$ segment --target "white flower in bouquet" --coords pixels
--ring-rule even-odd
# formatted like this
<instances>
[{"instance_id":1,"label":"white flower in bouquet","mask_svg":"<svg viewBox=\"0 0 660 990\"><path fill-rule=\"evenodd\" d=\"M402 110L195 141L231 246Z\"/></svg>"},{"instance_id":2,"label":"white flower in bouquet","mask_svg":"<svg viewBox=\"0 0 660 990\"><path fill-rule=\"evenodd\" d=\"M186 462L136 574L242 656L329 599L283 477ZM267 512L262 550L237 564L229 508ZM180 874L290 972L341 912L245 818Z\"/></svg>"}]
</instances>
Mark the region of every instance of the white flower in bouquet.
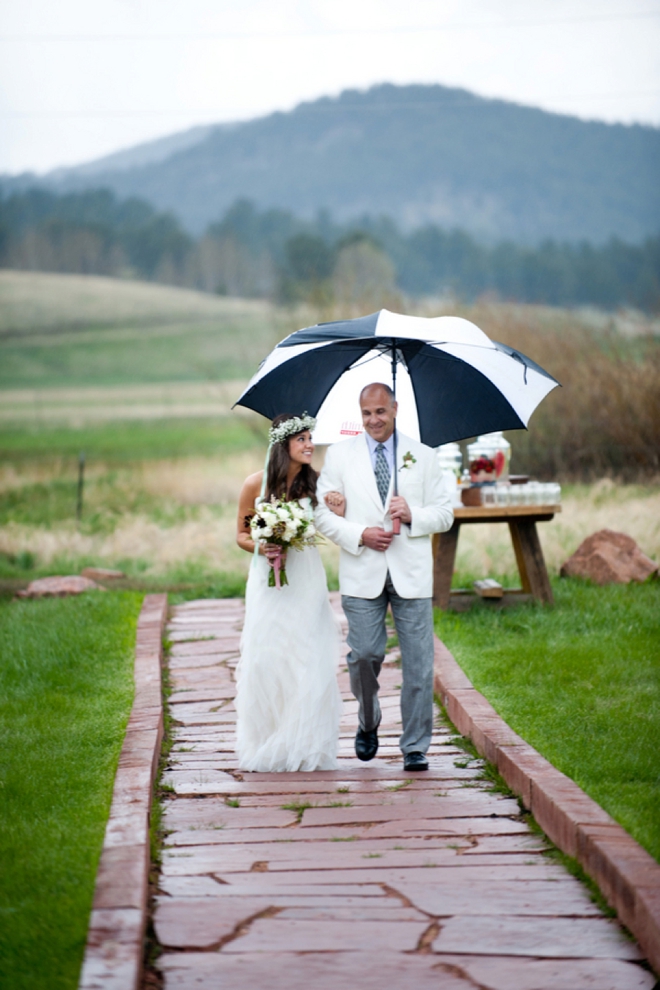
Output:
<instances>
[{"instance_id":1,"label":"white flower in bouquet","mask_svg":"<svg viewBox=\"0 0 660 990\"><path fill-rule=\"evenodd\" d=\"M319 542L320 538L313 523L312 507L309 499L304 499L304 506L295 500L288 501L284 498L276 499L272 497L270 501L259 504L250 522L251 535L255 543L269 543L281 548L281 552L273 562L269 577L269 586L278 586L288 584L283 558L289 549L302 550Z\"/></svg>"}]
</instances>

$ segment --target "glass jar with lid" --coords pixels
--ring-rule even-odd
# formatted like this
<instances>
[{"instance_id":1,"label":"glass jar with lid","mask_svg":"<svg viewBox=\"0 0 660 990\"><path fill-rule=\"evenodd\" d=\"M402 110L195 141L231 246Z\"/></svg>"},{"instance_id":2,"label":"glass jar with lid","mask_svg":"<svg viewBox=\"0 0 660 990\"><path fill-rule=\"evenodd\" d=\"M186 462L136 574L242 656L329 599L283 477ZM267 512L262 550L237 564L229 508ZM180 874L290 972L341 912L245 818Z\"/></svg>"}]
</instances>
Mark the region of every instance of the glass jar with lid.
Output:
<instances>
[{"instance_id":1,"label":"glass jar with lid","mask_svg":"<svg viewBox=\"0 0 660 990\"><path fill-rule=\"evenodd\" d=\"M463 458L459 443L449 442L437 448L438 461L442 472L446 487L454 505L460 505L460 493L459 489Z\"/></svg>"},{"instance_id":2,"label":"glass jar with lid","mask_svg":"<svg viewBox=\"0 0 660 990\"><path fill-rule=\"evenodd\" d=\"M453 472L458 480L461 476L463 459L459 443L452 442L441 445L437 449L437 454L440 467L443 472L447 470Z\"/></svg>"},{"instance_id":3,"label":"glass jar with lid","mask_svg":"<svg viewBox=\"0 0 660 990\"><path fill-rule=\"evenodd\" d=\"M472 465L476 462L490 461L493 465L492 480L501 483L507 483L509 476L509 468L511 452L511 446L500 431L481 435L471 444L467 448L468 462L472 473ZM479 465L483 468L483 462Z\"/></svg>"}]
</instances>

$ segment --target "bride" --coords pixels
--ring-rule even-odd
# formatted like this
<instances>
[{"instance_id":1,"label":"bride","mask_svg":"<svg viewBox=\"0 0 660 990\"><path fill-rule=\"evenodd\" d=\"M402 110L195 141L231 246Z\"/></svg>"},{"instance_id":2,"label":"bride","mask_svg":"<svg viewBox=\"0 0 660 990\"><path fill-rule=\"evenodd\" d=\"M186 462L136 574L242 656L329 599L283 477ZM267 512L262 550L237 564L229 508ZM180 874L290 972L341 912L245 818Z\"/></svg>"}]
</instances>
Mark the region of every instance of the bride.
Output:
<instances>
[{"instance_id":1,"label":"bride","mask_svg":"<svg viewBox=\"0 0 660 990\"><path fill-rule=\"evenodd\" d=\"M336 679L340 645L339 623L329 604L325 572L316 546L310 546L301 551L289 550L285 564L289 583L278 589L268 586L269 572L277 547L260 544L257 554L248 523L260 498L283 497L297 500L312 518L315 506L317 474L311 465L314 446L310 437L316 421L310 416L279 415L274 419L269 435L271 445L265 485L262 471L247 477L239 498L237 545L254 555L246 587L246 611L237 676L237 754L240 769L265 772L336 769L341 699Z\"/></svg>"}]
</instances>

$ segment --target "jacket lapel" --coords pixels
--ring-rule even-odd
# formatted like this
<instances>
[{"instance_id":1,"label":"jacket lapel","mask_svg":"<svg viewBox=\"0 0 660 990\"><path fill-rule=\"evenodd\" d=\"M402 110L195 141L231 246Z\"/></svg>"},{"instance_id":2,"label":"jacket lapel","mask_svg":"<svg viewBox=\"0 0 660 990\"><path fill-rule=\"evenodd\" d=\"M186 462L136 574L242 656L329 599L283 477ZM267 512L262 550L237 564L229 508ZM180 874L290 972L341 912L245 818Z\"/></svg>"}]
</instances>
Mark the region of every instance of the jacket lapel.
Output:
<instances>
[{"instance_id":1,"label":"jacket lapel","mask_svg":"<svg viewBox=\"0 0 660 990\"><path fill-rule=\"evenodd\" d=\"M377 486L376 480L366 439L364 434L362 434L356 441L357 450L356 465L356 471L359 475L360 480L369 496L374 502L380 510L384 511L384 509Z\"/></svg>"},{"instance_id":2,"label":"jacket lapel","mask_svg":"<svg viewBox=\"0 0 660 990\"><path fill-rule=\"evenodd\" d=\"M397 473L399 490L401 488L402 478L406 474L406 470L402 470L403 464L403 456L409 448L410 440L404 435L397 431L397 456L395 468L391 476L385 507L386 512L389 512L391 499L394 493L394 478L395 472Z\"/></svg>"}]
</instances>

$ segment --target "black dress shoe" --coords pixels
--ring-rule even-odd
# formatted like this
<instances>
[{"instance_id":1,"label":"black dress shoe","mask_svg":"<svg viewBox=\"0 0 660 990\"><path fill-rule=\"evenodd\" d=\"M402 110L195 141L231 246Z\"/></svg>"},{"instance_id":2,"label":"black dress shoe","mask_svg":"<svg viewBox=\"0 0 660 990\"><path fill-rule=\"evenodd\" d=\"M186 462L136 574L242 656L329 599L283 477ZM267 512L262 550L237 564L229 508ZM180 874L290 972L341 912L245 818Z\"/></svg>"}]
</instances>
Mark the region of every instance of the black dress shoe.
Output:
<instances>
[{"instance_id":1,"label":"black dress shoe","mask_svg":"<svg viewBox=\"0 0 660 990\"><path fill-rule=\"evenodd\" d=\"M428 761L423 753L419 752L411 752L404 755L404 770L409 771L424 771L428 770Z\"/></svg>"},{"instance_id":2,"label":"black dress shoe","mask_svg":"<svg viewBox=\"0 0 660 990\"><path fill-rule=\"evenodd\" d=\"M357 757L363 761L370 761L376 755L378 748L378 737L377 728L370 730L364 730L359 728L356 735L355 744L355 749Z\"/></svg>"}]
</instances>

